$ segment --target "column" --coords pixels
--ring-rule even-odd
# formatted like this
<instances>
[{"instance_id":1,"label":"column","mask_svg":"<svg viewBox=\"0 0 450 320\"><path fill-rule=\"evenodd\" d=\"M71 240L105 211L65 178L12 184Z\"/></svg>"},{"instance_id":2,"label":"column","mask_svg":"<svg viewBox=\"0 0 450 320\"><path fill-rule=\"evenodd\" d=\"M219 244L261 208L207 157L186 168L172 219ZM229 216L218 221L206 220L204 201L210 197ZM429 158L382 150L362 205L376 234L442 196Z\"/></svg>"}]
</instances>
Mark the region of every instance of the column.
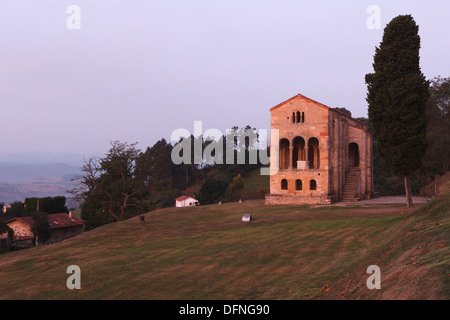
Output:
<instances>
[{"instance_id":1,"label":"column","mask_svg":"<svg viewBox=\"0 0 450 320\"><path fill-rule=\"evenodd\" d=\"M306 169L309 169L309 160L308 162L309 157L308 156L309 148L307 144L305 144L305 157L306 165Z\"/></svg>"},{"instance_id":2,"label":"column","mask_svg":"<svg viewBox=\"0 0 450 320\"><path fill-rule=\"evenodd\" d=\"M294 147L292 143L292 141L289 146L289 165L288 169L293 169L293 151Z\"/></svg>"}]
</instances>

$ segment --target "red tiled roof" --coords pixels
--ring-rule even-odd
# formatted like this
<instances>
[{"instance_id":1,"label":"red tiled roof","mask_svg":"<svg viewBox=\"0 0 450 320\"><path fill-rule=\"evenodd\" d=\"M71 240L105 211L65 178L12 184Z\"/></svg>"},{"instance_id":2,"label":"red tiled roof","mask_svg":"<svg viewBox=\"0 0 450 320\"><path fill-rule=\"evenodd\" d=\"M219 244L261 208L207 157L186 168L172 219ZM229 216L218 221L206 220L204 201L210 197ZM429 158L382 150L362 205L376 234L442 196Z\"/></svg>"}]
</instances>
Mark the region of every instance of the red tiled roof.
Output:
<instances>
[{"instance_id":1,"label":"red tiled roof","mask_svg":"<svg viewBox=\"0 0 450 320\"><path fill-rule=\"evenodd\" d=\"M177 201L181 201L186 200L191 198L193 198L188 196L182 195L184 196L179 196L181 197L174 199Z\"/></svg>"},{"instance_id":2,"label":"red tiled roof","mask_svg":"<svg viewBox=\"0 0 450 320\"><path fill-rule=\"evenodd\" d=\"M15 218L10 219L6 221L5 220L5 224L9 224L8 223L16 220L19 221L23 222L23 223L31 225L32 221L32 218L30 217L17 217Z\"/></svg>"},{"instance_id":3,"label":"red tiled roof","mask_svg":"<svg viewBox=\"0 0 450 320\"><path fill-rule=\"evenodd\" d=\"M54 229L84 225L84 221L80 219L73 217L68 217L70 216L66 213L59 213L57 214L48 214L48 218L50 229ZM5 222L7 223L16 220L31 226L33 222L32 218L28 216L29 217L16 217Z\"/></svg>"},{"instance_id":4,"label":"red tiled roof","mask_svg":"<svg viewBox=\"0 0 450 320\"><path fill-rule=\"evenodd\" d=\"M69 217L69 215L65 213L62 213L58 214L49 214L48 217L50 228L54 228L54 229L58 228L71 227L75 226L84 225L84 221L80 219L73 217Z\"/></svg>"}]
</instances>

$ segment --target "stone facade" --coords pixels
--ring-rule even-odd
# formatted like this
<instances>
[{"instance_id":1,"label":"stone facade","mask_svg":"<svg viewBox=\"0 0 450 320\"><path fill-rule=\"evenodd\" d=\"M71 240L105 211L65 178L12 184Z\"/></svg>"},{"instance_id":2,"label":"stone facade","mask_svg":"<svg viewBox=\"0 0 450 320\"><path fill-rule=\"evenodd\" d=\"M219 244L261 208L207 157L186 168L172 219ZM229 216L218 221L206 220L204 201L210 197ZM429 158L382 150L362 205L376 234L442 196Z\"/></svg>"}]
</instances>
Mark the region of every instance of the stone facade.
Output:
<instances>
[{"instance_id":1,"label":"stone facade","mask_svg":"<svg viewBox=\"0 0 450 320\"><path fill-rule=\"evenodd\" d=\"M24 221L21 220L23 219L14 219L8 222L7 224L10 228L14 230L14 237L19 239L29 237L33 238L34 236L31 230L31 221L29 224L28 220L32 221L31 220L31 218Z\"/></svg>"},{"instance_id":2,"label":"stone facade","mask_svg":"<svg viewBox=\"0 0 450 320\"><path fill-rule=\"evenodd\" d=\"M49 226L51 232L51 238L44 243L46 244L53 244L75 236L84 232L84 221L80 219L71 216L71 214L62 213L58 214L48 214ZM33 222L31 217L17 217L6 222L9 227L14 230L14 239L12 243L13 246L18 247L31 246L34 236L34 235L31 229Z\"/></svg>"},{"instance_id":3,"label":"stone facade","mask_svg":"<svg viewBox=\"0 0 450 320\"><path fill-rule=\"evenodd\" d=\"M32 245L32 243L34 236L31 230L31 225L27 220L23 221L21 220L23 219L13 219L6 223L14 232L14 236L13 240L11 244L14 247L28 247Z\"/></svg>"},{"instance_id":4,"label":"stone facade","mask_svg":"<svg viewBox=\"0 0 450 320\"><path fill-rule=\"evenodd\" d=\"M354 119L342 112L331 108L299 94L270 109L271 118L270 193L266 195L266 204L329 204L337 201L362 199L371 197L373 192L372 171L372 139L366 124Z\"/></svg>"}]
</instances>

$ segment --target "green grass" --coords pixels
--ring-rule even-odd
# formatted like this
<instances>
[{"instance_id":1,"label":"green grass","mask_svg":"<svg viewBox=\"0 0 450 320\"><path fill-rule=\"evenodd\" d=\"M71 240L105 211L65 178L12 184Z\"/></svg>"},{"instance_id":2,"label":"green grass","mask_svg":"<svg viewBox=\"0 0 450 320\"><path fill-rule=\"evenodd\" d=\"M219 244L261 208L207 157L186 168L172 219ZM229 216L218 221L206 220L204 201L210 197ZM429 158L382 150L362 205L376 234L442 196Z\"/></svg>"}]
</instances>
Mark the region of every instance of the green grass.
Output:
<instances>
[{"instance_id":1,"label":"green grass","mask_svg":"<svg viewBox=\"0 0 450 320\"><path fill-rule=\"evenodd\" d=\"M270 187L270 179L268 175L261 175L261 171L258 167L258 169L248 172L244 177L244 188L243 193L250 192L255 192L259 190L260 189L264 189L268 191Z\"/></svg>"},{"instance_id":2,"label":"green grass","mask_svg":"<svg viewBox=\"0 0 450 320\"><path fill-rule=\"evenodd\" d=\"M138 217L98 228L60 243L0 255L0 299L293 299L340 298L343 291L353 292L343 298L373 298L374 293L365 288L366 275L361 269L377 261L384 267L397 260L402 253L429 240L430 246L447 239L450 222L442 213L449 199L445 198L429 203L412 215L404 214L406 207L328 207L312 208L308 206L265 206L263 200L246 201L242 204L234 203L186 208L172 208L150 212L145 215L146 224L140 224ZM407 265L412 268L427 268L426 276L437 278L435 294L441 297L448 297L448 280L443 275L448 267L448 248L430 251L421 264ZM68 290L66 268L74 264L81 268L81 290ZM418 230L411 233L419 238L401 240L407 231L414 228ZM241 222L243 213L252 213L254 220L249 223ZM424 226L423 219L437 219L442 222L439 226L433 221ZM405 290L411 290L407 282L401 283ZM406 264L412 262L407 260L398 262ZM395 285L385 283L388 289Z\"/></svg>"},{"instance_id":3,"label":"green grass","mask_svg":"<svg viewBox=\"0 0 450 320\"><path fill-rule=\"evenodd\" d=\"M340 279L336 284L336 290L325 297L330 299L343 298L342 293L352 292L343 296L348 299L450 299L450 251L449 247L450 231L450 192L436 198L401 219L374 238L376 243L373 247L373 252L364 259L364 263L351 270L349 279ZM377 290L369 291L357 281L356 274L363 274L370 261L380 266L382 273L382 284L383 290Z\"/></svg>"}]
</instances>

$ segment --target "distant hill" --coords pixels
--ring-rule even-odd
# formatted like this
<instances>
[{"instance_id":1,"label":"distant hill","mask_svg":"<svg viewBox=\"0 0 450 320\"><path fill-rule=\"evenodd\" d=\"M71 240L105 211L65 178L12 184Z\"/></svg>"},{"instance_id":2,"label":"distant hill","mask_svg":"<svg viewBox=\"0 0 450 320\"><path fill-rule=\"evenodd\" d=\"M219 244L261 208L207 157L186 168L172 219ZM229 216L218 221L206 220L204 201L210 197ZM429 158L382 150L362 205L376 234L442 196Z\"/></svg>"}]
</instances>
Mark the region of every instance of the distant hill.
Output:
<instances>
[{"instance_id":1,"label":"distant hill","mask_svg":"<svg viewBox=\"0 0 450 320\"><path fill-rule=\"evenodd\" d=\"M22 201L28 197L66 196L68 191L74 187L74 183L72 180L80 171L81 166L70 165L63 163L37 164L0 163L0 202L9 203L16 201Z\"/></svg>"},{"instance_id":2,"label":"distant hill","mask_svg":"<svg viewBox=\"0 0 450 320\"><path fill-rule=\"evenodd\" d=\"M67 175L75 175L80 171L80 167L70 165L63 163L41 164L28 164L6 163L0 163L0 182L12 183L16 183L41 177L54 178L63 177L67 177Z\"/></svg>"},{"instance_id":3,"label":"distant hill","mask_svg":"<svg viewBox=\"0 0 450 320\"><path fill-rule=\"evenodd\" d=\"M71 166L81 166L83 159L90 157L94 155L85 155L74 153L55 153L47 152L28 151L24 152L4 153L0 153L0 163L24 164L39 165L44 165L56 163L64 163Z\"/></svg>"}]
</instances>

